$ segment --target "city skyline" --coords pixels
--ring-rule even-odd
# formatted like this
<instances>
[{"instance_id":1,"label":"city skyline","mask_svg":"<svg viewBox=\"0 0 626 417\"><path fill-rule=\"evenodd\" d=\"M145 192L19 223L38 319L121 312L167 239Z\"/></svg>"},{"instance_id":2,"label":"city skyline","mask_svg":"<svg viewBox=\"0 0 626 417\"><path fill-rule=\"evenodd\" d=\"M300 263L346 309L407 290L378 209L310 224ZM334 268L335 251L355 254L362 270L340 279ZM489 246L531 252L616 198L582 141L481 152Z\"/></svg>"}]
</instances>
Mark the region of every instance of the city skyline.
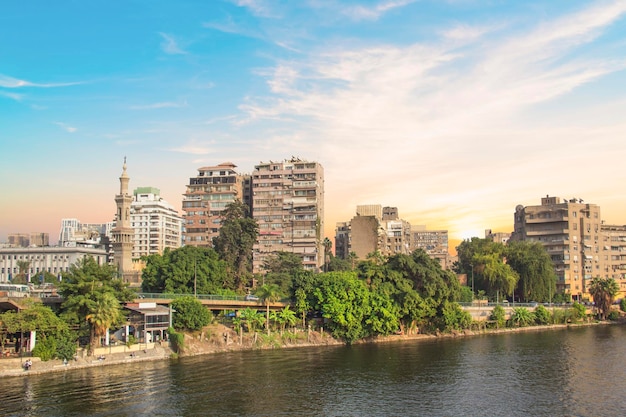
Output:
<instances>
[{"instance_id":1,"label":"city skyline","mask_svg":"<svg viewBox=\"0 0 626 417\"><path fill-rule=\"evenodd\" d=\"M3 195L0 201L0 243L11 233L47 232L57 241L62 218L76 218L87 224L112 221L124 156L128 158L129 189L152 185L180 212L186 182L201 167L232 161L239 173L251 173L255 164L297 157L322 164L325 174L325 236L333 238L336 222L351 220L358 205L375 204L398 207L400 217L414 224L449 231L451 252L460 239L484 235L484 230L512 232L515 205L536 205L544 195L579 199L599 205L608 224L626 224L626 197L617 187L626 180L626 173L618 168L626 151L624 109L626 105L626 1L483 2L479 1L337 1L279 2L242 0L206 2L195 1L155 4L133 1L117 4L28 2L5 4L0 19L0 141L3 160L0 169Z\"/></svg>"}]
</instances>

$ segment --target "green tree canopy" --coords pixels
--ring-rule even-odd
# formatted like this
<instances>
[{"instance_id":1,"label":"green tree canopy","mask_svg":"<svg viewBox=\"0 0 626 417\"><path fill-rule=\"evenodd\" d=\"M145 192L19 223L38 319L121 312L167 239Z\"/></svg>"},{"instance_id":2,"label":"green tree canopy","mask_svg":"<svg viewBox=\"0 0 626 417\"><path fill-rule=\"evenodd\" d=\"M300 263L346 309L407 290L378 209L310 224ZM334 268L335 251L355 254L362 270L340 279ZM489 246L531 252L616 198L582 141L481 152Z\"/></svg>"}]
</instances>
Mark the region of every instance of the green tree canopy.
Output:
<instances>
[{"instance_id":1,"label":"green tree canopy","mask_svg":"<svg viewBox=\"0 0 626 417\"><path fill-rule=\"evenodd\" d=\"M226 263L220 259L216 251L211 248L185 246L174 250L166 249L162 255L151 255L146 258L146 265L142 274L142 291L147 292L185 294L220 294L226 289L233 289L235 284L228 274Z\"/></svg>"},{"instance_id":2,"label":"green tree canopy","mask_svg":"<svg viewBox=\"0 0 626 417\"><path fill-rule=\"evenodd\" d=\"M64 299L61 309L63 316L68 322L82 327L86 325L91 340L89 345L93 347L97 345L96 334L96 321L89 321L88 316L99 315L98 309L102 308L105 299L108 306L114 304L113 300L117 301L117 305L134 300L136 296L136 292L128 287L127 283L118 278L117 268L108 264L100 265L91 257L85 257L70 267L70 272L63 275L63 280L59 285L59 292ZM121 325L123 318L120 314L119 319L111 322L111 326Z\"/></svg>"},{"instance_id":3,"label":"green tree canopy","mask_svg":"<svg viewBox=\"0 0 626 417\"><path fill-rule=\"evenodd\" d=\"M519 278L515 294L520 296L521 301L529 301L533 300L543 302L550 302L556 291L556 276L554 272L554 267L549 255L542 244L536 242L515 241L508 244L505 249L506 263L518 274Z\"/></svg>"},{"instance_id":4,"label":"green tree canopy","mask_svg":"<svg viewBox=\"0 0 626 417\"><path fill-rule=\"evenodd\" d=\"M173 300L171 304L172 309L175 311L172 320L173 328L181 330L199 330L203 327L211 323L211 314L207 308L203 306L201 302L192 296L183 296Z\"/></svg>"}]
</instances>

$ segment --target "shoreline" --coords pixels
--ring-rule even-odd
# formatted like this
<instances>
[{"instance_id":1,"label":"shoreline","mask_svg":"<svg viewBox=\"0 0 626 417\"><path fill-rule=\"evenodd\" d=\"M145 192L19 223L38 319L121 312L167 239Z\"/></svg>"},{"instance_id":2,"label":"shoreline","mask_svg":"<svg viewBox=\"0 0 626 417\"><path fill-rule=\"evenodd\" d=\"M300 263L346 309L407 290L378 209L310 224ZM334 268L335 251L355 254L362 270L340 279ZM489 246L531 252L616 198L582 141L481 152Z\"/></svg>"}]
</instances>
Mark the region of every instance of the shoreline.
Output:
<instances>
[{"instance_id":1,"label":"shoreline","mask_svg":"<svg viewBox=\"0 0 626 417\"><path fill-rule=\"evenodd\" d=\"M155 345L152 349L136 350L132 356L125 352L105 355L105 359L101 360L94 356L90 357L78 358L65 364L58 359L43 362L38 357L0 359L0 377L23 377L91 368L101 366L112 366L145 361L171 360L174 353L168 346ZM335 346L345 345L344 342L334 339L330 336L317 333L312 340L286 344L280 346L272 345L263 346L255 344L248 338L244 344L239 344L224 342L220 343L213 337L204 342L198 342L195 336L185 335L185 349L177 356L181 358L221 353L256 350L285 349L306 347ZM398 335L380 336L358 340L352 344L356 345L382 343L394 343L412 341L432 341L445 339L475 337L476 336L537 331L559 330L598 325L619 325L623 322L595 322L577 323L495 329L475 330L468 330L449 333ZM29 358L34 362L32 368L27 371L22 368L22 363Z\"/></svg>"}]
</instances>

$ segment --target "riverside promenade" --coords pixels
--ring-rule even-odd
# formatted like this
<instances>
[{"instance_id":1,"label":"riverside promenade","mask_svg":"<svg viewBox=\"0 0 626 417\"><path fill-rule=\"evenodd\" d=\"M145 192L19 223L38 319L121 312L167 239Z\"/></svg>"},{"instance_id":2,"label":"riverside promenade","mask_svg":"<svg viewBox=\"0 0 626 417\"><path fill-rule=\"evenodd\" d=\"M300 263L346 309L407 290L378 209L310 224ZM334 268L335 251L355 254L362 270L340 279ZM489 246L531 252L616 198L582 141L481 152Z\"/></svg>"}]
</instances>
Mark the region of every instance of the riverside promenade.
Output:
<instances>
[{"instance_id":1,"label":"riverside promenade","mask_svg":"<svg viewBox=\"0 0 626 417\"><path fill-rule=\"evenodd\" d=\"M74 360L71 360L66 363L58 359L47 361L42 361L37 357L9 358L4 358L0 359L0 377L6 377L13 376L17 377L54 372L65 372L65 371L98 366L103 366L154 360L161 360L169 358L172 352L166 344L151 343L147 344L135 345L130 348L123 346L118 346L114 348L105 347L96 349L93 356L89 356L83 355L83 351L78 353ZM23 366L24 362L29 359L33 362L30 370L25 370Z\"/></svg>"}]
</instances>

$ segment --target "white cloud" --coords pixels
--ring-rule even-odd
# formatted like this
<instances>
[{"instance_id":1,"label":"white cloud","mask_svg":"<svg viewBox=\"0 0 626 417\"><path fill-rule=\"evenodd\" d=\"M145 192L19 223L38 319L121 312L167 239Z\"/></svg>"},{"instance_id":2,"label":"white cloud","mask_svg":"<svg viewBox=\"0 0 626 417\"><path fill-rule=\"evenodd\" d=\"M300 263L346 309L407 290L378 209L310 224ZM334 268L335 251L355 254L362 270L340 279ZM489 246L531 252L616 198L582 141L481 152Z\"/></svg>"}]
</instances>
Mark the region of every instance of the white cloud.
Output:
<instances>
[{"instance_id":1,"label":"white cloud","mask_svg":"<svg viewBox=\"0 0 626 417\"><path fill-rule=\"evenodd\" d=\"M293 133L305 142L317 143L318 154L324 155L327 179L335 175L340 183L327 198L330 212L353 211L354 206L369 198L408 209L419 195L427 196L434 216L446 212L459 212L469 200L463 197L464 192L484 194L484 206L477 205L476 212L514 203L497 198L504 186L500 179L516 187L520 195L533 195L546 186L546 176L553 181L556 188L584 174L573 170L566 180L550 177L554 166L582 166L587 152L574 154L568 146L589 144L589 131L578 127L559 132L547 130L524 118L524 111L539 104L544 105L587 84L626 68L626 61L609 58L606 51L587 48L626 12L626 2L599 3L573 14L545 21L529 31L522 31L511 24L495 28L457 25L444 33L440 41L402 46L384 45L360 49L330 48L312 52L307 60L278 62L267 81L273 96L248 98L241 108L253 120L300 120L303 130ZM612 141L608 135L596 135L600 143ZM616 144L614 151L626 152L626 144ZM463 35L466 39L463 49L459 49L457 40ZM498 36L488 37L483 34L498 29ZM443 196L456 196L452 201L442 201ZM345 172L350 172L352 179L344 178ZM610 131L625 133L623 128Z\"/></svg>"},{"instance_id":2,"label":"white cloud","mask_svg":"<svg viewBox=\"0 0 626 417\"><path fill-rule=\"evenodd\" d=\"M345 7L341 10L343 14L355 20L376 20L389 11L398 8L414 3L417 0L388 0L379 3L372 7L368 7L360 5L357 6Z\"/></svg>"},{"instance_id":3,"label":"white cloud","mask_svg":"<svg viewBox=\"0 0 626 417\"><path fill-rule=\"evenodd\" d=\"M69 133L73 133L77 131L78 129L67 124L62 122L55 122L53 123Z\"/></svg>"},{"instance_id":4,"label":"white cloud","mask_svg":"<svg viewBox=\"0 0 626 417\"><path fill-rule=\"evenodd\" d=\"M5 88L12 88L35 87L46 88L72 86L82 84L81 82L57 83L35 83L0 74L0 87Z\"/></svg>"},{"instance_id":5,"label":"white cloud","mask_svg":"<svg viewBox=\"0 0 626 417\"><path fill-rule=\"evenodd\" d=\"M163 39L162 44L161 42L161 47L164 52L168 54L187 54L188 52L184 50L179 46L177 42L172 36L162 32L158 32Z\"/></svg>"}]
</instances>

